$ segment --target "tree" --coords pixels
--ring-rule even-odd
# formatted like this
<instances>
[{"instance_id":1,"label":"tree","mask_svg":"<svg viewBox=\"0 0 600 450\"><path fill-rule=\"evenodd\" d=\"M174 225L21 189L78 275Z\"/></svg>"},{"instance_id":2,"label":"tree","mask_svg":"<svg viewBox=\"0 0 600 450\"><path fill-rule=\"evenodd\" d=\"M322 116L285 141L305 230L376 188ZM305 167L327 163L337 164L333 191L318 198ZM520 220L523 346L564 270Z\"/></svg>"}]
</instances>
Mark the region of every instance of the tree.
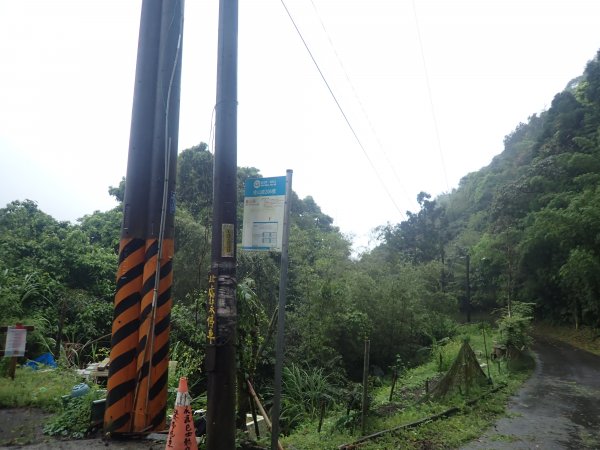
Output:
<instances>
[{"instance_id":1,"label":"tree","mask_svg":"<svg viewBox=\"0 0 600 450\"><path fill-rule=\"evenodd\" d=\"M596 326L600 325L600 284L598 280L598 275L600 272L600 262L596 256L589 250L580 248L576 248L571 251L567 260L563 266L559 269L560 283L567 295L573 316L576 330L584 321L584 317L590 318L587 322Z\"/></svg>"},{"instance_id":2,"label":"tree","mask_svg":"<svg viewBox=\"0 0 600 450\"><path fill-rule=\"evenodd\" d=\"M118 206L106 212L95 211L94 213L84 216L78 220L81 230L88 236L90 244L94 244L106 249L112 249L116 255L118 252L120 236L120 231L123 218L122 207Z\"/></svg>"},{"instance_id":3,"label":"tree","mask_svg":"<svg viewBox=\"0 0 600 450\"><path fill-rule=\"evenodd\" d=\"M125 186L126 182L125 177L122 177L122 178L118 186L114 187L115 186L109 186L108 191L111 196L115 197L116 200L120 203L124 202L125 192Z\"/></svg>"},{"instance_id":4,"label":"tree","mask_svg":"<svg viewBox=\"0 0 600 450\"><path fill-rule=\"evenodd\" d=\"M422 209L417 213L407 212L407 220L393 226L389 225L379 229L380 237L386 246L403 255L416 264L437 260L444 263L445 255L445 246L448 240L447 225L444 207L438 205L435 200L430 200L431 195L421 191L417 196L417 201Z\"/></svg>"},{"instance_id":5,"label":"tree","mask_svg":"<svg viewBox=\"0 0 600 450\"><path fill-rule=\"evenodd\" d=\"M198 300L202 291L206 290L208 283L207 279L210 265L210 229L198 222L186 208L181 207L176 210L175 221L175 234L174 238L175 246L174 268L173 295L179 301L184 301L189 305L193 305L195 312L193 316L197 317Z\"/></svg>"},{"instance_id":6,"label":"tree","mask_svg":"<svg viewBox=\"0 0 600 450\"><path fill-rule=\"evenodd\" d=\"M212 213L213 181L213 156L208 150L208 146L204 143L200 143L199 145L182 151L178 157L177 188L177 197L178 207L187 209L195 220L198 220L204 227L210 227L210 217Z\"/></svg>"}]
</instances>

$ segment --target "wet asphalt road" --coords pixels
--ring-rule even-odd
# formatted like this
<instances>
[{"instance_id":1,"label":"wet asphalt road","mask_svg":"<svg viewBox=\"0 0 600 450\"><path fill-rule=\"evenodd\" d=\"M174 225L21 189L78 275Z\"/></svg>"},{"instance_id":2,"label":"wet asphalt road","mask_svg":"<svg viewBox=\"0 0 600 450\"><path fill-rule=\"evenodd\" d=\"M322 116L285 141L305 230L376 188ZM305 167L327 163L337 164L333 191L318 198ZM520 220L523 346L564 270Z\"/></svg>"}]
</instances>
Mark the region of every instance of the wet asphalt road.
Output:
<instances>
[{"instance_id":1,"label":"wet asphalt road","mask_svg":"<svg viewBox=\"0 0 600 450\"><path fill-rule=\"evenodd\" d=\"M511 400L508 407L508 417L502 418L479 439L461 448L461 450L490 449L541 449L545 450L562 449L574 450L585 449L600 449L600 357L559 342L537 337L533 349L536 355L536 369L531 377Z\"/></svg>"}]
</instances>

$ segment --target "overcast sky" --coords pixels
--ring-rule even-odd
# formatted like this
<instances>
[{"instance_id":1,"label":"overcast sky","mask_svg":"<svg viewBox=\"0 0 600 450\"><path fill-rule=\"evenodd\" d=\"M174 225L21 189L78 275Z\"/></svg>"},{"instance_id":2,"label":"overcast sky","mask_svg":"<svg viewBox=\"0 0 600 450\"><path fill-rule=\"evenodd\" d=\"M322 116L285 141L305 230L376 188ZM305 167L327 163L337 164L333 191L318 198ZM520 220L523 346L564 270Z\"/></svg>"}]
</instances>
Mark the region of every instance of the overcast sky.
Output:
<instances>
[{"instance_id":1,"label":"overcast sky","mask_svg":"<svg viewBox=\"0 0 600 450\"><path fill-rule=\"evenodd\" d=\"M283 176L287 168L294 170L293 188L302 198L310 194L343 232L355 237L356 246L367 245L370 230L379 225L401 221L406 210L416 211L416 196L421 190L435 195L454 189L463 176L488 164L502 149L503 137L532 114L544 110L571 79L581 74L600 47L600 1L592 0L286 0L286 4L359 139L361 148L315 67L280 0L241 0L239 18L239 98L238 165L257 167L264 176ZM58 219L72 221L95 210L107 210L115 205L106 188L118 184L126 169L141 0L0 0L0 207L13 200L28 198L37 201L41 209ZM215 103L218 0L186 0L185 15L179 150L210 140L212 111Z\"/></svg>"}]
</instances>

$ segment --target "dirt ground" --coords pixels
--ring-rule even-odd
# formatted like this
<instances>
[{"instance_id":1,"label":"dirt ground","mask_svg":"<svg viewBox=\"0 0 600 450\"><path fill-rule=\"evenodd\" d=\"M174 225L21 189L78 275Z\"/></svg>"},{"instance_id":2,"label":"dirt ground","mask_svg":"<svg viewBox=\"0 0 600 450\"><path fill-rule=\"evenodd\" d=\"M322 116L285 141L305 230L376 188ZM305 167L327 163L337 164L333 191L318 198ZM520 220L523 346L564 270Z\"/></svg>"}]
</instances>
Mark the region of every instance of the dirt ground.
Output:
<instances>
[{"instance_id":1,"label":"dirt ground","mask_svg":"<svg viewBox=\"0 0 600 450\"><path fill-rule=\"evenodd\" d=\"M43 434L43 425L50 415L40 410L29 408L27 409L0 409L0 449L10 449L21 448L29 450L41 450L45 449L54 450L74 450L78 449L95 450L105 449L116 450L164 450L165 442L149 440L103 441L101 437L82 440L60 440Z\"/></svg>"}]
</instances>

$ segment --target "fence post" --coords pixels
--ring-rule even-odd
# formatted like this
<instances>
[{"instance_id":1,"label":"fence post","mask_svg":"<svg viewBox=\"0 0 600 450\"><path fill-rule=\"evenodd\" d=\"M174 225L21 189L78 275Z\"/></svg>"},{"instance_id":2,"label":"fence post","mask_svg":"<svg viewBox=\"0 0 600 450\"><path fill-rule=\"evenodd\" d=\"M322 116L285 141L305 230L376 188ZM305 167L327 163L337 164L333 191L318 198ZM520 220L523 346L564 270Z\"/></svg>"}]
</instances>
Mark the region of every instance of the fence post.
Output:
<instances>
[{"instance_id":1,"label":"fence post","mask_svg":"<svg viewBox=\"0 0 600 450\"><path fill-rule=\"evenodd\" d=\"M365 435L366 425L366 417L368 410L368 385L369 363L370 343L369 339L365 339L364 348L363 382L362 407L361 427L362 434Z\"/></svg>"}]
</instances>

